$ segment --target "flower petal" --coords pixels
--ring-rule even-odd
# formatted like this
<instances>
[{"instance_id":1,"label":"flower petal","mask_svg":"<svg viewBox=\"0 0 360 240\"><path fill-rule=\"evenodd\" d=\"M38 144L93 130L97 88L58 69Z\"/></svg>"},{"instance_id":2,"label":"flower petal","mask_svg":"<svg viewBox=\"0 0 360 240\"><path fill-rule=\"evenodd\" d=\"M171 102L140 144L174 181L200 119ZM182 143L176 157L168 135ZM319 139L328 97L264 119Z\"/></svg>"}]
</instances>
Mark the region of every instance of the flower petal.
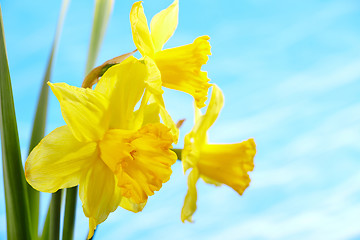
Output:
<instances>
[{"instance_id":1,"label":"flower petal","mask_svg":"<svg viewBox=\"0 0 360 240\"><path fill-rule=\"evenodd\" d=\"M179 9L178 4L178 0L175 0L168 8L163 10L157 14L153 17L150 24L151 34L155 49L155 52L162 50L162 47L173 34L178 24L178 13Z\"/></svg>"},{"instance_id":2,"label":"flower petal","mask_svg":"<svg viewBox=\"0 0 360 240\"><path fill-rule=\"evenodd\" d=\"M187 221L192 222L192 216L194 212L195 212L197 207L196 205L197 199L197 195L196 184L199 178L199 173L196 167L190 173L188 177L188 189L187 193L185 197L184 204L181 213L181 218L182 222L183 222Z\"/></svg>"},{"instance_id":3,"label":"flower petal","mask_svg":"<svg viewBox=\"0 0 360 240\"><path fill-rule=\"evenodd\" d=\"M89 169L86 174L82 175L79 186L79 195L83 205L83 209L85 216L89 218L89 231L88 238L91 238L97 225L105 221L110 213L116 210L121 200L120 188L117 187L116 178L112 172L98 157L93 163Z\"/></svg>"},{"instance_id":4,"label":"flower petal","mask_svg":"<svg viewBox=\"0 0 360 240\"><path fill-rule=\"evenodd\" d=\"M249 185L250 179L248 172L253 170L254 166L253 160L256 152L256 146L253 138L240 143L232 144L205 144L201 150L199 159L197 165L201 177L204 176L208 183L211 183L216 185L225 184L232 188L241 195Z\"/></svg>"},{"instance_id":5,"label":"flower petal","mask_svg":"<svg viewBox=\"0 0 360 240\"><path fill-rule=\"evenodd\" d=\"M100 143L101 158L106 164L116 174L118 181L118 185L122 190L122 195L137 204L146 202L148 196L153 195L155 191L159 190L164 182L168 181L172 172L170 166L176 162L176 154L170 150L173 138L169 131L169 129L162 124L148 124L136 132L127 131L118 129L113 129L109 130Z\"/></svg>"},{"instance_id":6,"label":"flower petal","mask_svg":"<svg viewBox=\"0 0 360 240\"><path fill-rule=\"evenodd\" d=\"M140 128L150 123L160 123L160 118L159 114L160 110L158 104L154 103L153 103L145 105L142 109L143 111L142 113L143 117L141 122L140 122L138 126ZM140 110L137 110L135 114L137 115L137 112Z\"/></svg>"},{"instance_id":7,"label":"flower petal","mask_svg":"<svg viewBox=\"0 0 360 240\"><path fill-rule=\"evenodd\" d=\"M130 20L132 32L133 40L136 46L140 53L144 56L148 56L152 57L154 54L154 47L148 26L147 21L141 1L137 2L135 2L132 7L130 14Z\"/></svg>"},{"instance_id":8,"label":"flower petal","mask_svg":"<svg viewBox=\"0 0 360 240\"><path fill-rule=\"evenodd\" d=\"M65 125L56 129L46 136L31 152L25 164L25 175L28 182L33 188L43 192L55 192L59 189L72 187L78 185L80 180L80 176L86 172L91 163L91 159L96 155L97 144L93 142L87 143L79 142L73 135L68 126Z\"/></svg>"},{"instance_id":9,"label":"flower petal","mask_svg":"<svg viewBox=\"0 0 360 240\"><path fill-rule=\"evenodd\" d=\"M95 88L95 91L100 93L108 97L110 103L109 110L111 118L110 121L110 128L129 129L133 120L133 113L135 106L143 94L145 86L145 81L148 77L148 72L145 63L131 56L121 63L108 69L102 77Z\"/></svg>"},{"instance_id":10,"label":"flower petal","mask_svg":"<svg viewBox=\"0 0 360 240\"><path fill-rule=\"evenodd\" d=\"M224 97L222 92L220 88L214 84L213 85L212 93L208 108L207 109L205 114L201 116L198 116L198 120L197 118L196 121L192 131L193 135L191 136L197 139L196 141L200 143L201 145L206 139L206 133L208 130L210 128L217 118L224 104Z\"/></svg>"},{"instance_id":11,"label":"flower petal","mask_svg":"<svg viewBox=\"0 0 360 240\"><path fill-rule=\"evenodd\" d=\"M208 82L209 80L206 72L201 71L201 67L206 63L211 52L210 51L209 36L198 37L192 44L164 50L156 53L154 59L161 73L163 86L173 89L185 92L193 96L198 107L201 108L205 106L204 102L206 101L208 89L211 86Z\"/></svg>"},{"instance_id":12,"label":"flower petal","mask_svg":"<svg viewBox=\"0 0 360 240\"><path fill-rule=\"evenodd\" d=\"M175 145L178 141L179 135L179 130L174 122L171 117L167 110L166 110L164 101L162 95L158 96L156 95L152 95L152 98L150 98L150 103L156 103L158 106L160 111L160 115L164 125L171 129L170 130L170 131L174 138L174 141Z\"/></svg>"},{"instance_id":13,"label":"flower petal","mask_svg":"<svg viewBox=\"0 0 360 240\"><path fill-rule=\"evenodd\" d=\"M212 94L210 100L209 105L205 114L201 115L200 109L195 106L195 123L193 128L191 132L186 135L184 141L184 148L182 154L182 164L185 173L190 167L196 167L199 159L200 150L207 141L207 130L210 128L217 118L219 114L224 103L224 98L220 88L213 84Z\"/></svg>"},{"instance_id":14,"label":"flower petal","mask_svg":"<svg viewBox=\"0 0 360 240\"><path fill-rule=\"evenodd\" d=\"M143 203L138 204L132 201L128 198L124 197L122 197L119 206L120 206L125 209L129 211L131 211L135 213L142 211L146 204L146 201Z\"/></svg>"},{"instance_id":15,"label":"flower petal","mask_svg":"<svg viewBox=\"0 0 360 240\"><path fill-rule=\"evenodd\" d=\"M94 141L101 139L103 135L108 128L108 123L109 119L107 114L107 110L109 103L107 99L101 94L91 89L79 88L65 84L67 83L48 83L60 103L62 113L63 117L76 139L83 142Z\"/></svg>"},{"instance_id":16,"label":"flower petal","mask_svg":"<svg viewBox=\"0 0 360 240\"><path fill-rule=\"evenodd\" d=\"M179 134L179 130L169 114L166 109L162 94L163 94L162 85L161 74L156 64L151 58L145 57L143 59L147 67L148 73L149 71L149 76L146 81L146 87L151 94L150 103L156 103L158 106L160 111L160 115L165 125L171 129L171 132L175 138L174 143L177 143Z\"/></svg>"},{"instance_id":17,"label":"flower petal","mask_svg":"<svg viewBox=\"0 0 360 240\"><path fill-rule=\"evenodd\" d=\"M148 74L149 74L147 79L145 80L146 84L146 86L152 94L159 96L163 94L162 85L161 75L160 71L157 66L153 59L150 58L146 56L144 56L141 60L144 62L147 68Z\"/></svg>"}]
</instances>

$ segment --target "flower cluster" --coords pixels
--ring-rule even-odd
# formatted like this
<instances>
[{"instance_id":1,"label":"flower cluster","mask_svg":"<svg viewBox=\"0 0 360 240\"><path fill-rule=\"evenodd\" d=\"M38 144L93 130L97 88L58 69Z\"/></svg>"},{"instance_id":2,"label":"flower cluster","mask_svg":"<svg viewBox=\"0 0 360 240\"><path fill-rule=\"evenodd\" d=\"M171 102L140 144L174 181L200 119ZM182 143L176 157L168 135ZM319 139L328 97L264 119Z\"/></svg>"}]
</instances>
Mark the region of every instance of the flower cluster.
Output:
<instances>
[{"instance_id":1,"label":"flower cluster","mask_svg":"<svg viewBox=\"0 0 360 240\"><path fill-rule=\"evenodd\" d=\"M185 138L182 160L185 172L191 169L188 179L188 191L181 214L182 221L190 221L196 209L196 182L201 177L205 182L217 185L227 184L241 195L250 183L248 172L253 170L253 159L255 155L255 142L251 139L237 144L207 144L207 131L215 121L223 105L223 94L217 86L209 82L207 73L200 69L207 62L210 51L209 36L203 36L196 38L193 43L179 47L162 50L163 46L173 34L178 24L178 0L175 0L168 8L155 15L151 21L149 29L141 2L134 3L130 13L131 28L134 42L143 58L137 59L130 54L126 55L126 59L108 68L98 81L94 88L78 88L62 83L48 83L59 102L66 125L56 129L46 136L33 150L26 161L25 172L28 183L37 190L51 193L63 188L67 188L79 185L79 193L85 215L89 218L89 238L91 238L97 225L103 222L119 206L134 212L140 212L144 207L148 198L161 188L163 183L168 181L172 172L171 167L177 160L177 156L172 150L172 144L177 142L180 132L165 107L162 86L191 94L194 98L196 118L193 129ZM201 115L201 110L205 105L209 88L213 89L205 115Z\"/></svg>"}]
</instances>

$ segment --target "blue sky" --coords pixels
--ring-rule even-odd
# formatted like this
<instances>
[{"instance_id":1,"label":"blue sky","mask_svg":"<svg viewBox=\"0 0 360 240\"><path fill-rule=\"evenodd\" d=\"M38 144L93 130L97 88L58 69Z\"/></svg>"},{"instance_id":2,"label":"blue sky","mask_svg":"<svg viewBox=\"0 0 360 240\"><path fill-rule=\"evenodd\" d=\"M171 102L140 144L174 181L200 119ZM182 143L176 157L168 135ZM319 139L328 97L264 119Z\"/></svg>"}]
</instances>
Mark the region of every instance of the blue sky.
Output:
<instances>
[{"instance_id":1,"label":"blue sky","mask_svg":"<svg viewBox=\"0 0 360 240\"><path fill-rule=\"evenodd\" d=\"M213 82L222 88L225 95L225 105L221 114L209 133L209 140L213 143L225 143L238 142L253 137L257 145L254 170L251 174L252 183L243 196L239 196L231 189L225 186L219 188L198 182L198 209L194 216L195 224L181 224L180 212L186 191L186 180L179 162L174 165L171 180L151 198L143 212L136 214L119 209L100 225L96 235L96 239L273 239L360 239L360 93L360 2L355 0L322 0L284 1L256 0L250 1L180 0L179 27L165 47L173 47L189 43L202 34L211 36L212 56L204 68ZM7 48L23 157L25 161L36 103L50 50L61 2L57 1L17 1L1 0ZM83 78L89 42L94 3L83 0L70 3L54 67L52 81L80 86ZM129 22L129 12L133 1L116 1L97 63L101 63L113 57L134 49ZM192 128L192 98L182 93L166 90L165 99L169 111L175 120L183 118L187 119L182 129L182 137ZM57 101L51 94L47 132L64 124ZM149 18L170 4L170 0L144 0L145 13ZM77 212L75 239L86 237L87 223L79 201ZM5 238L5 204L2 183L0 189L0 239ZM47 194L42 205L45 210L48 199Z\"/></svg>"}]
</instances>

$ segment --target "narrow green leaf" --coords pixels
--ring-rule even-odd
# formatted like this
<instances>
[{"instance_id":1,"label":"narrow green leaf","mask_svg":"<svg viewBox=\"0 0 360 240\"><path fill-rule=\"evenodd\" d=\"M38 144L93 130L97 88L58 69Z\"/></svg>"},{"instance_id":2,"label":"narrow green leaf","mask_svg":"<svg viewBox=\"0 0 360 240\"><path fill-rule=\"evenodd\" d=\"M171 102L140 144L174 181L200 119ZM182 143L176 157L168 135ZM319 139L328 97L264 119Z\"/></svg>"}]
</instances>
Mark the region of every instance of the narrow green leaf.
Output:
<instances>
[{"instance_id":1,"label":"narrow green leaf","mask_svg":"<svg viewBox=\"0 0 360 240\"><path fill-rule=\"evenodd\" d=\"M65 0L62 2L62 6L60 14L57 25L56 32L50 55L49 57L45 74L42 84L40 95L38 102L35 116L33 126L30 144L29 149L29 154L33 148L37 145L44 136L46 123L48 100L48 95L49 91L48 87L47 82L50 81L53 62L54 58L61 32L65 17L69 2L69 0ZM39 201L40 193L34 189L28 184L28 188L29 202L31 218L32 227L35 231L38 229L39 207Z\"/></svg>"},{"instance_id":2,"label":"narrow green leaf","mask_svg":"<svg viewBox=\"0 0 360 240\"><path fill-rule=\"evenodd\" d=\"M66 189L66 198L65 205L66 205L64 218L64 222L62 239L65 240L69 239L73 239L74 228L75 220L75 215L77 196L77 187L74 187Z\"/></svg>"},{"instance_id":3,"label":"narrow green leaf","mask_svg":"<svg viewBox=\"0 0 360 240\"><path fill-rule=\"evenodd\" d=\"M2 156L4 183L6 205L7 225L7 229L8 239L33 239L30 221L28 198L26 191L26 185L21 158L20 147L14 105L11 82L7 58L1 8L0 6L0 90L0 122L2 149Z\"/></svg>"},{"instance_id":4,"label":"narrow green leaf","mask_svg":"<svg viewBox=\"0 0 360 240\"><path fill-rule=\"evenodd\" d=\"M61 205L62 189L61 189L56 192L52 194L52 196L50 206L50 213L49 232L49 239L52 240L59 240L60 226L60 219Z\"/></svg>"},{"instance_id":5,"label":"narrow green leaf","mask_svg":"<svg viewBox=\"0 0 360 240\"><path fill-rule=\"evenodd\" d=\"M112 11L114 0L95 0L95 10L92 30L90 44L86 66L85 75L89 73L94 66L96 61L103 38L105 34L109 18Z\"/></svg>"},{"instance_id":6,"label":"narrow green leaf","mask_svg":"<svg viewBox=\"0 0 360 240\"><path fill-rule=\"evenodd\" d=\"M50 216L51 202L50 202L47 213L46 217L42 231L42 233L40 237L41 240L48 240L49 238L49 230L50 220Z\"/></svg>"},{"instance_id":7,"label":"narrow green leaf","mask_svg":"<svg viewBox=\"0 0 360 240\"><path fill-rule=\"evenodd\" d=\"M112 11L114 0L95 0L95 7L93 24L88 55L86 67L85 74L86 75L91 71L95 64L98 54L107 26L110 15ZM78 187L76 186L71 189L66 191L66 198L65 213L68 213L68 217L64 217L64 229L66 225L66 233L63 233L63 240L72 240L73 238L74 225L73 218L75 218L75 214L76 202Z\"/></svg>"}]
</instances>

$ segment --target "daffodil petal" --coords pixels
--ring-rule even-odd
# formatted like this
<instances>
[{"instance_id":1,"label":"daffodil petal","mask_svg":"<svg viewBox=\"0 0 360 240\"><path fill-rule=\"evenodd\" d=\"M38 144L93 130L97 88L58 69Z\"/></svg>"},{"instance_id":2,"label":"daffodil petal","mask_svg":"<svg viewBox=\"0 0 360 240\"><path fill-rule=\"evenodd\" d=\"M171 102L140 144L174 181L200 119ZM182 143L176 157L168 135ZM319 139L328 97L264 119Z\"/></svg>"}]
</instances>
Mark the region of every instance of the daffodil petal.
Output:
<instances>
[{"instance_id":1,"label":"daffodil petal","mask_svg":"<svg viewBox=\"0 0 360 240\"><path fill-rule=\"evenodd\" d=\"M161 50L163 46L167 41L173 34L178 24L178 10L179 12L178 0L175 0L168 8L163 10L157 14L153 17L150 24L151 35L154 45L155 49L155 53Z\"/></svg>"},{"instance_id":2,"label":"daffodil petal","mask_svg":"<svg viewBox=\"0 0 360 240\"><path fill-rule=\"evenodd\" d=\"M178 141L179 135L179 130L167 110L166 110L164 101L162 95L158 96L159 95L152 95L152 98L150 98L150 103L154 103L158 104L161 118L164 123L164 125L170 128L171 134L173 135L175 145Z\"/></svg>"},{"instance_id":3,"label":"daffodil petal","mask_svg":"<svg viewBox=\"0 0 360 240\"><path fill-rule=\"evenodd\" d=\"M146 86L152 94L159 96L160 96L163 94L162 85L161 75L160 71L157 66L153 59L150 58L146 56L144 56L141 60L144 62L147 68L148 74L148 78L145 80Z\"/></svg>"},{"instance_id":4,"label":"daffodil petal","mask_svg":"<svg viewBox=\"0 0 360 240\"><path fill-rule=\"evenodd\" d=\"M209 38L208 36L197 37L192 44L182 46L163 50L156 53L154 59L161 73L162 81L164 87L185 92L193 96L198 107L200 108L204 107L207 96L208 89L211 85L208 83L209 79L206 72L201 71L201 67L208 61L208 55L211 55L210 49Z\"/></svg>"},{"instance_id":5,"label":"daffodil petal","mask_svg":"<svg viewBox=\"0 0 360 240\"><path fill-rule=\"evenodd\" d=\"M112 171L105 164L101 159L97 158L93 162L87 173L82 175L79 186L79 195L83 205L83 209L85 216L89 218L89 231L88 238L91 238L97 225L105 221L110 213L116 210L121 200L120 188L117 187L116 178Z\"/></svg>"},{"instance_id":6,"label":"daffodil petal","mask_svg":"<svg viewBox=\"0 0 360 240\"><path fill-rule=\"evenodd\" d=\"M256 153L256 146L253 138L240 143L232 144L205 144L202 148L197 165L201 177L209 183L216 184L214 185L224 184L228 185L241 195L250 183L250 179L248 172L252 171L254 167L253 159Z\"/></svg>"},{"instance_id":7,"label":"daffodil petal","mask_svg":"<svg viewBox=\"0 0 360 240\"><path fill-rule=\"evenodd\" d=\"M201 144L205 142L206 138L206 133L209 128L210 128L217 118L224 104L224 97L222 92L220 88L214 84L213 84L211 97L210 100L209 105L205 114L200 117L198 115L198 119L196 121L192 131L193 137L197 139L196 141L200 143Z\"/></svg>"},{"instance_id":8,"label":"daffodil petal","mask_svg":"<svg viewBox=\"0 0 360 240\"><path fill-rule=\"evenodd\" d=\"M140 203L138 204L132 201L128 198L124 197L122 197L119 206L129 211L131 211L135 213L142 211L146 204L146 200L144 203Z\"/></svg>"},{"instance_id":9,"label":"daffodil petal","mask_svg":"<svg viewBox=\"0 0 360 240\"><path fill-rule=\"evenodd\" d=\"M79 142L73 135L68 126L65 125L56 129L49 134L33 149L26 161L25 166L25 175L28 182L33 188L43 192L55 192L59 189L72 187L78 185L80 180L80 176L86 172L91 163L91 159L97 154L96 149L97 147L95 142L87 143Z\"/></svg>"},{"instance_id":10,"label":"daffodil petal","mask_svg":"<svg viewBox=\"0 0 360 240\"><path fill-rule=\"evenodd\" d=\"M196 184L199 178L199 173L196 167L190 173L188 177L188 189L187 193L185 197L184 204L181 213L181 218L182 222L183 222L187 221L192 222L192 216L195 211L196 211L197 205L196 206L197 199L197 195Z\"/></svg>"},{"instance_id":11,"label":"daffodil petal","mask_svg":"<svg viewBox=\"0 0 360 240\"><path fill-rule=\"evenodd\" d=\"M132 32L133 40L136 46L140 53L144 56L148 56L152 57L154 54L154 47L148 26L147 21L141 1L137 2L135 2L132 7L130 14L130 20Z\"/></svg>"},{"instance_id":12,"label":"daffodil petal","mask_svg":"<svg viewBox=\"0 0 360 240\"><path fill-rule=\"evenodd\" d=\"M200 150L201 146L196 146L194 145L199 143L195 142L194 144L193 140L194 141L192 136L193 132L191 132L185 136L184 141L184 148L182 152L182 163L184 174L185 174L187 170L191 168L196 167L197 162L199 157L199 148Z\"/></svg>"},{"instance_id":13,"label":"daffodil petal","mask_svg":"<svg viewBox=\"0 0 360 240\"><path fill-rule=\"evenodd\" d=\"M209 105L205 114L201 115L200 109L195 106L195 123L193 128L191 132L186 135L184 141L184 147L182 155L182 164L185 173L189 168L196 166L200 156L200 152L203 146L207 141L207 130L210 128L217 118L223 106L224 102L224 98L220 89L213 83L212 94L210 100Z\"/></svg>"},{"instance_id":14,"label":"daffodil petal","mask_svg":"<svg viewBox=\"0 0 360 240\"><path fill-rule=\"evenodd\" d=\"M103 135L108 128L108 123L109 119L107 114L107 110L109 103L105 96L91 89L79 88L63 83L48 83L60 103L60 105L63 117L76 139L83 142L96 141L102 138Z\"/></svg>"},{"instance_id":15,"label":"daffodil petal","mask_svg":"<svg viewBox=\"0 0 360 240\"><path fill-rule=\"evenodd\" d=\"M145 79L146 88L139 108L134 114L134 121L132 121L133 125L132 124L133 129L138 129L144 125L144 119L145 109L149 101L151 96L154 95L158 96L162 98L162 93L163 95L161 76L159 69L157 67L155 62L150 58L146 56L144 56L140 61L144 63L145 64L147 68L148 76L146 80ZM154 116L155 118L158 116Z\"/></svg>"},{"instance_id":16,"label":"daffodil petal","mask_svg":"<svg viewBox=\"0 0 360 240\"><path fill-rule=\"evenodd\" d=\"M156 64L152 59L148 57L144 57L143 60L147 67L147 68L149 75L146 81L146 87L151 94L150 101L150 103L154 103L158 104L160 115L165 125L171 129L171 132L175 138L174 143L177 143L179 134L179 130L169 114L166 109L162 94L163 94L162 85L161 74Z\"/></svg>"},{"instance_id":17,"label":"daffodil petal","mask_svg":"<svg viewBox=\"0 0 360 240\"><path fill-rule=\"evenodd\" d=\"M95 92L98 92L108 97L110 103L108 111L111 113L110 128L125 129L129 129L134 117L133 112L135 106L140 99L144 92L145 82L148 76L148 72L145 63L131 56L121 63L108 69L102 77L95 88Z\"/></svg>"},{"instance_id":18,"label":"daffodil petal","mask_svg":"<svg viewBox=\"0 0 360 240\"><path fill-rule=\"evenodd\" d=\"M159 115L160 109L157 103L150 103L152 104L148 104L143 107L135 112L135 115L139 115L142 114L141 122L137 123L136 128L138 128L138 129L150 123L160 123L160 117ZM139 110L143 111L140 114Z\"/></svg>"}]
</instances>

